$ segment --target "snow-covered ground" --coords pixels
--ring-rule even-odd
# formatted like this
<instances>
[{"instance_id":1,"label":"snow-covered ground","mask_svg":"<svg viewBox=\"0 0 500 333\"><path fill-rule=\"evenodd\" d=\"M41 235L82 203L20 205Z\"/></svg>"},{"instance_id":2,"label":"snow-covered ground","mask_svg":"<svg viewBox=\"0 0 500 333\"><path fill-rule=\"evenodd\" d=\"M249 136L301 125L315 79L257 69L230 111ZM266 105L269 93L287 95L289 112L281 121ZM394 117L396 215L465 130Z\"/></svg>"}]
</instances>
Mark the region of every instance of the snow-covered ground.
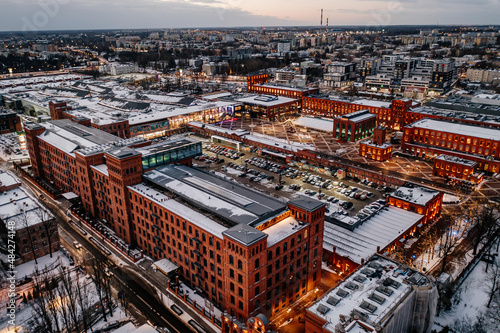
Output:
<instances>
[{"instance_id":1,"label":"snow-covered ground","mask_svg":"<svg viewBox=\"0 0 500 333\"><path fill-rule=\"evenodd\" d=\"M38 259L38 266L33 261L17 266L17 273L24 276L33 273L36 267L41 270L46 267L50 267L50 274L56 275L60 274L59 266L71 267L71 280L79 282L88 298L88 305L96 304L99 298L97 292L94 282L83 274L69 265L69 261L59 250L53 254L53 259L48 255ZM33 301L24 304L22 294L26 295L31 294L32 284L28 283L15 288L20 296L16 303L16 327L20 330L17 332L26 332L34 316ZM113 312L113 317L108 317L107 322L99 319L91 328L95 329L104 327L110 323L118 321L130 321L130 318L126 317L123 311L118 306ZM12 332L12 328L7 320L5 302L2 302L0 309L0 333ZM59 314L60 325L64 326L61 315ZM77 305L77 311L80 311L80 307Z\"/></svg>"},{"instance_id":2,"label":"snow-covered ground","mask_svg":"<svg viewBox=\"0 0 500 333\"><path fill-rule=\"evenodd\" d=\"M16 266L17 275L16 273L16 280L22 279L26 276L28 276L35 272L35 269L41 270L45 270L46 268L50 269L59 266L57 265L69 266L69 260L61 251L57 251L53 253L52 258L48 255L38 258L37 259L38 264L33 260L23 264Z\"/></svg>"},{"instance_id":3,"label":"snow-covered ground","mask_svg":"<svg viewBox=\"0 0 500 333\"><path fill-rule=\"evenodd\" d=\"M485 261L480 261L452 298L452 308L448 311L442 311L439 316L435 318L433 328L438 332L442 330L445 326L452 326L459 321L463 320L467 320L474 323L480 314L484 314L488 300L487 288L485 284L487 273L485 273L486 265ZM487 332L500 332L500 327L489 327L493 330L487 330ZM500 263L500 257L495 259ZM486 324L491 326L487 319Z\"/></svg>"},{"instance_id":4,"label":"snow-covered ground","mask_svg":"<svg viewBox=\"0 0 500 333\"><path fill-rule=\"evenodd\" d=\"M445 193L443 197L443 203L446 204L454 204L459 203L462 199L461 197L453 195L446 193Z\"/></svg>"}]
</instances>

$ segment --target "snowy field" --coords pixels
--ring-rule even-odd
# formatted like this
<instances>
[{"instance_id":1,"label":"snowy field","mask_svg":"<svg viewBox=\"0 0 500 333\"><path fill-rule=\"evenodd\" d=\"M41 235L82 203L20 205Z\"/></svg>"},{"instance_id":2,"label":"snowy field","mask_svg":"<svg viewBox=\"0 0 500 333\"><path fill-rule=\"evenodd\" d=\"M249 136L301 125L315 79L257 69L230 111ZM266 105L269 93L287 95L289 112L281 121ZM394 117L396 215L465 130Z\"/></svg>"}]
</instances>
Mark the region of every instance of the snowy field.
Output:
<instances>
[{"instance_id":1,"label":"snowy field","mask_svg":"<svg viewBox=\"0 0 500 333\"><path fill-rule=\"evenodd\" d=\"M472 324L477 321L479 315L485 315L487 310L488 296L488 275L485 271L487 263L481 260L477 265L466 280L460 287L451 300L452 308L448 311L441 311L438 317L435 317L433 329L439 332L446 326L451 328L455 325L460 325L466 322ZM485 328L485 332L500 332L500 327L490 321L493 321L487 314L484 322ZM462 328L456 327L457 331L467 333L473 331L467 331ZM492 265L489 265L489 272L492 272ZM500 258L496 257L497 262L500 264ZM495 306L492 303L491 307Z\"/></svg>"}]
</instances>

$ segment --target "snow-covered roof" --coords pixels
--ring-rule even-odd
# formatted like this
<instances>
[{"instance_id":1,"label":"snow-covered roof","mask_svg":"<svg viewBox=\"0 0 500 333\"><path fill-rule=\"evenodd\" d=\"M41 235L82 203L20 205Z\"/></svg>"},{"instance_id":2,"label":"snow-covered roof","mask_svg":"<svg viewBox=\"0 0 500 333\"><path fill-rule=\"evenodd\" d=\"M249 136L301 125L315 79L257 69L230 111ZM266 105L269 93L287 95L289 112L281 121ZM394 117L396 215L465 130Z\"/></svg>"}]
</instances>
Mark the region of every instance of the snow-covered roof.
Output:
<instances>
[{"instance_id":1,"label":"snow-covered roof","mask_svg":"<svg viewBox=\"0 0 500 333\"><path fill-rule=\"evenodd\" d=\"M53 216L49 211L42 207L38 200L33 197L29 194L21 187L16 188L8 191L1 192L0 197L0 219L6 223L9 221L15 221L15 229L17 230L40 223L45 219L45 220L53 218ZM15 177L9 174L12 178L16 179Z\"/></svg>"},{"instance_id":2,"label":"snow-covered roof","mask_svg":"<svg viewBox=\"0 0 500 333\"><path fill-rule=\"evenodd\" d=\"M188 126L190 126L198 128L205 128L208 130L216 131L216 132L224 134L242 136L250 133L249 132L248 130L239 129L235 129L235 130L225 128L196 121L188 122Z\"/></svg>"},{"instance_id":3,"label":"snow-covered roof","mask_svg":"<svg viewBox=\"0 0 500 333\"><path fill-rule=\"evenodd\" d=\"M384 108L390 109L391 107L391 102L380 101L376 100L368 99L360 99L353 102L356 104L373 107Z\"/></svg>"},{"instance_id":4,"label":"snow-covered roof","mask_svg":"<svg viewBox=\"0 0 500 333\"><path fill-rule=\"evenodd\" d=\"M259 133L255 133L244 136L247 140L264 144L278 148L280 148L296 152L299 150L315 150L314 146L307 144L302 143L293 141L289 141L271 136L265 135Z\"/></svg>"},{"instance_id":5,"label":"snow-covered roof","mask_svg":"<svg viewBox=\"0 0 500 333\"><path fill-rule=\"evenodd\" d=\"M412 188L404 186L400 186L397 190L390 194L390 196L399 199L409 202L414 203L421 206L425 206L427 203L440 194L440 192L438 191L423 187L416 186Z\"/></svg>"},{"instance_id":6,"label":"snow-covered roof","mask_svg":"<svg viewBox=\"0 0 500 333\"><path fill-rule=\"evenodd\" d=\"M271 247L277 243L296 233L300 232L307 225L304 223L300 223L292 216L290 216L277 223L266 229L262 230L265 234L269 235L268 236L267 243L267 248Z\"/></svg>"},{"instance_id":7,"label":"snow-covered roof","mask_svg":"<svg viewBox=\"0 0 500 333\"><path fill-rule=\"evenodd\" d=\"M392 146L389 142L384 142L384 143L380 145L375 143L371 140L368 140L360 142L360 144L364 144L371 147L380 148L384 149L388 148Z\"/></svg>"},{"instance_id":8,"label":"snow-covered roof","mask_svg":"<svg viewBox=\"0 0 500 333\"><path fill-rule=\"evenodd\" d=\"M247 104L259 105L267 107L283 105L282 104L293 102L298 100L296 99L280 96L258 95L252 95L254 96L250 96L242 98L236 99L236 101Z\"/></svg>"},{"instance_id":9,"label":"snow-covered roof","mask_svg":"<svg viewBox=\"0 0 500 333\"><path fill-rule=\"evenodd\" d=\"M400 265L396 262L378 255L373 257L364 265L359 267L356 271L307 309L311 313L325 320L326 324L323 329L330 332L338 332L335 328L340 321L341 316L345 318L356 315L357 319L371 326L380 325L392 312L396 310L401 302L413 292L412 285L425 286L430 283L426 276L416 271ZM366 332L363 330L355 331L346 329L346 332Z\"/></svg>"},{"instance_id":10,"label":"snow-covered roof","mask_svg":"<svg viewBox=\"0 0 500 333\"><path fill-rule=\"evenodd\" d=\"M323 118L319 118L304 116L295 120L294 123L295 125L310 128L317 130L328 132L332 132L333 130L333 121L330 119Z\"/></svg>"},{"instance_id":11,"label":"snow-covered roof","mask_svg":"<svg viewBox=\"0 0 500 333\"><path fill-rule=\"evenodd\" d=\"M163 258L163 259L156 261L153 265L155 266L161 271L165 274L167 274L177 269L178 267L177 265L166 258Z\"/></svg>"},{"instance_id":12,"label":"snow-covered roof","mask_svg":"<svg viewBox=\"0 0 500 333\"><path fill-rule=\"evenodd\" d=\"M7 172L1 172L0 175L0 187L8 187L16 184L20 184L20 181L15 177L9 173Z\"/></svg>"},{"instance_id":13,"label":"snow-covered roof","mask_svg":"<svg viewBox=\"0 0 500 333\"><path fill-rule=\"evenodd\" d=\"M366 259L377 252L377 248L381 250L394 241L399 239L409 229L422 219L422 215L396 207L389 206L382 209L372 217L362 223L352 231L341 226L331 223L325 221L324 239L323 248L328 251L332 252L334 247L340 256L347 257L354 262L360 264L362 259Z\"/></svg>"},{"instance_id":14,"label":"snow-covered roof","mask_svg":"<svg viewBox=\"0 0 500 333\"><path fill-rule=\"evenodd\" d=\"M275 199L237 184L218 177L216 175L182 165L164 165L144 174L143 178L174 193L185 201L210 213L233 225L256 223L286 209L286 205Z\"/></svg>"},{"instance_id":15,"label":"snow-covered roof","mask_svg":"<svg viewBox=\"0 0 500 333\"><path fill-rule=\"evenodd\" d=\"M225 107L234 106L236 102L215 101L217 102L203 103L203 104L186 107L171 107L158 109L158 111L153 110L152 112L148 113L141 113L137 115L130 117L129 120L130 125L136 125L160 121L177 116L188 115L186 114L196 113L217 108L221 108Z\"/></svg>"},{"instance_id":16,"label":"snow-covered roof","mask_svg":"<svg viewBox=\"0 0 500 333\"><path fill-rule=\"evenodd\" d=\"M120 138L106 132L90 127L83 126L68 119L62 120L55 120L39 124L47 129L38 137L38 138L69 154L73 153L77 149L82 149L121 140Z\"/></svg>"},{"instance_id":17,"label":"snow-covered roof","mask_svg":"<svg viewBox=\"0 0 500 333\"><path fill-rule=\"evenodd\" d=\"M109 176L108 169L107 165L105 164L101 164L99 165L91 165L91 168L97 171L106 176Z\"/></svg>"},{"instance_id":18,"label":"snow-covered roof","mask_svg":"<svg viewBox=\"0 0 500 333\"><path fill-rule=\"evenodd\" d=\"M407 127L411 128L415 128L431 130L441 132L473 137L491 140L500 141L500 129L491 128L480 126L469 125L465 124L448 122L425 118L407 126Z\"/></svg>"},{"instance_id":19,"label":"snow-covered roof","mask_svg":"<svg viewBox=\"0 0 500 333\"><path fill-rule=\"evenodd\" d=\"M134 192L154 202L155 202L169 211L190 222L217 237L222 240L222 234L227 228L206 216L183 204L144 184L139 184L127 187Z\"/></svg>"},{"instance_id":20,"label":"snow-covered roof","mask_svg":"<svg viewBox=\"0 0 500 333\"><path fill-rule=\"evenodd\" d=\"M470 160L464 159L459 157L447 155L446 154L442 154L437 157L436 156L436 160L440 160L444 161L451 162L467 166L471 167L475 167L477 164L477 162Z\"/></svg>"},{"instance_id":21,"label":"snow-covered roof","mask_svg":"<svg viewBox=\"0 0 500 333\"><path fill-rule=\"evenodd\" d=\"M375 114L371 113L367 110L360 110L351 113L335 117L338 118L344 118L356 123L359 122L369 119L373 118L377 118Z\"/></svg>"}]
</instances>

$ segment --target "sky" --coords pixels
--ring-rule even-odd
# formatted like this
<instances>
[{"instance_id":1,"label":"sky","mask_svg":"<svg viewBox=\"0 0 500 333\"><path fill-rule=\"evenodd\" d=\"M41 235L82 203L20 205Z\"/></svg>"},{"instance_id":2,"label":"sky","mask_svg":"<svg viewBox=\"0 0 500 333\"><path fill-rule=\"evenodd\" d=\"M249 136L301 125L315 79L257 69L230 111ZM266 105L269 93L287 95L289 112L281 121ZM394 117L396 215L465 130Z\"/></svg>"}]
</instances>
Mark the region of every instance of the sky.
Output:
<instances>
[{"instance_id":1,"label":"sky","mask_svg":"<svg viewBox=\"0 0 500 333\"><path fill-rule=\"evenodd\" d=\"M307 26L320 24L320 8L324 9L323 26L328 16L330 26L341 25L362 25L375 26L408 24L415 25L457 24L468 25L500 24L500 0L316 0L0 0L0 31L78 30L87 29L118 29L224 27L253 26Z\"/></svg>"}]
</instances>

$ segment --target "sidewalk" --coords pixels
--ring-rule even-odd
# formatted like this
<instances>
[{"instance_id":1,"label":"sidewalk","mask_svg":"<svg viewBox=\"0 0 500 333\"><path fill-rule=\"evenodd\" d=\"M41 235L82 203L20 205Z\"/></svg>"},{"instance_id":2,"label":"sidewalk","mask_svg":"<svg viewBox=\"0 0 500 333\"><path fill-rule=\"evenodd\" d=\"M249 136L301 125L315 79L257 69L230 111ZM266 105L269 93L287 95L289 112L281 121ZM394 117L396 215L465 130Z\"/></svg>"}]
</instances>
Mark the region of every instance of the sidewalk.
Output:
<instances>
[{"instance_id":1,"label":"sidewalk","mask_svg":"<svg viewBox=\"0 0 500 333\"><path fill-rule=\"evenodd\" d=\"M165 304L167 280L166 276L159 272L154 272L152 267L153 261L149 258L144 258L135 263L129 258L117 249L106 242L102 246L113 254L109 258L118 266L129 269L134 272L138 272L137 267L140 267L144 274L136 274L142 279L154 287L159 294L159 296ZM66 210L70 207L63 207L59 200L48 197L44 200L44 204L48 205L60 217L74 230L85 237L91 236L100 241L104 237L85 223L71 223L71 217L78 221L81 220L70 212L69 216L65 214ZM204 328L208 333L218 333L222 330L213 324L175 295L176 300L175 305L182 308L185 312L181 315L178 315L166 304L171 312L181 319L190 327L189 320L193 320ZM42 191L31 180L20 176L19 178L28 186L31 191L37 193L37 197ZM82 231L87 232L86 236ZM167 294L173 295L171 292Z\"/></svg>"},{"instance_id":2,"label":"sidewalk","mask_svg":"<svg viewBox=\"0 0 500 333\"><path fill-rule=\"evenodd\" d=\"M149 282L153 284L159 293L164 304L170 309L173 304L174 304L181 308L185 313L181 315L177 315L187 323L189 322L183 319L186 314L193 319L207 330L207 332L216 333L220 332L222 330L211 322L201 314L197 312L188 304L172 291L168 290L167 289L169 279L162 273L154 269L153 266L154 261L150 257L145 257L136 263L149 277ZM189 294L194 298L195 292L189 289L186 285L182 284L185 291L186 290L190 290ZM200 299L197 299L197 303L204 308L204 304L201 301L201 296L197 295ZM214 312L221 313L218 309ZM217 319L220 319L220 314Z\"/></svg>"},{"instance_id":3,"label":"sidewalk","mask_svg":"<svg viewBox=\"0 0 500 333\"><path fill-rule=\"evenodd\" d=\"M144 257L135 263L127 256L122 253L117 249L106 242L102 246L112 253L111 259L116 265L125 269L129 269L135 273L139 272L138 276L154 287L159 297L172 313L183 320L188 325L190 325L189 321L193 320L204 328L208 333L218 333L222 330L209 321L202 315L198 313L181 299L172 293L167 292L168 279L163 273L153 270L153 260L148 257ZM95 230L85 223L78 224L76 229L74 223L69 223L77 232L86 231L91 236L97 239L102 239L102 236ZM184 313L180 316L171 309L171 305L164 300L173 294L177 301L172 303L183 309ZM69 214L76 219L81 220L71 213ZM136 267L142 268L138 271Z\"/></svg>"}]
</instances>

